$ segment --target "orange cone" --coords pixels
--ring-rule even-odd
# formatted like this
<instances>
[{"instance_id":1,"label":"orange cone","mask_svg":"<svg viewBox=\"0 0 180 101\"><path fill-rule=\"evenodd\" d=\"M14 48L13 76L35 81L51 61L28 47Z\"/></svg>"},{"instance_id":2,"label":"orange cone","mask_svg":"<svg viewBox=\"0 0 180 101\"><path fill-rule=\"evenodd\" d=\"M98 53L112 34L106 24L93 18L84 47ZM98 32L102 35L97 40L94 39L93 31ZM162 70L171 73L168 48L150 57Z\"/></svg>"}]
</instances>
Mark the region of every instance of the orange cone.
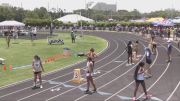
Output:
<instances>
[{"instance_id":1,"label":"orange cone","mask_svg":"<svg viewBox=\"0 0 180 101\"><path fill-rule=\"evenodd\" d=\"M6 71L6 65L4 65L4 71Z\"/></svg>"},{"instance_id":2,"label":"orange cone","mask_svg":"<svg viewBox=\"0 0 180 101\"><path fill-rule=\"evenodd\" d=\"M13 69L12 65L11 64L9 68L11 72Z\"/></svg>"}]
</instances>

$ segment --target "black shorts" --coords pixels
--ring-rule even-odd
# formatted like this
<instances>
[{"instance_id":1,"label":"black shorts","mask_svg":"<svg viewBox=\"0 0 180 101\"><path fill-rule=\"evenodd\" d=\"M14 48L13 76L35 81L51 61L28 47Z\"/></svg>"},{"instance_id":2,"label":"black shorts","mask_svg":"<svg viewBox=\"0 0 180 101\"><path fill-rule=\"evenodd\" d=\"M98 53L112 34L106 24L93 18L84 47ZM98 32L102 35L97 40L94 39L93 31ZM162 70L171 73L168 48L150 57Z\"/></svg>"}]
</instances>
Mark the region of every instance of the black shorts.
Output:
<instances>
[{"instance_id":1,"label":"black shorts","mask_svg":"<svg viewBox=\"0 0 180 101\"><path fill-rule=\"evenodd\" d=\"M155 44L153 44L153 48L156 48L158 46Z\"/></svg>"},{"instance_id":2,"label":"black shorts","mask_svg":"<svg viewBox=\"0 0 180 101\"><path fill-rule=\"evenodd\" d=\"M38 72L34 72L34 74L38 74L42 72L40 71Z\"/></svg>"},{"instance_id":3,"label":"black shorts","mask_svg":"<svg viewBox=\"0 0 180 101\"><path fill-rule=\"evenodd\" d=\"M151 59L147 59L146 57L146 63L151 64L152 62L152 60Z\"/></svg>"},{"instance_id":4,"label":"black shorts","mask_svg":"<svg viewBox=\"0 0 180 101\"><path fill-rule=\"evenodd\" d=\"M145 81L143 80L135 80L136 83L143 83Z\"/></svg>"}]
</instances>

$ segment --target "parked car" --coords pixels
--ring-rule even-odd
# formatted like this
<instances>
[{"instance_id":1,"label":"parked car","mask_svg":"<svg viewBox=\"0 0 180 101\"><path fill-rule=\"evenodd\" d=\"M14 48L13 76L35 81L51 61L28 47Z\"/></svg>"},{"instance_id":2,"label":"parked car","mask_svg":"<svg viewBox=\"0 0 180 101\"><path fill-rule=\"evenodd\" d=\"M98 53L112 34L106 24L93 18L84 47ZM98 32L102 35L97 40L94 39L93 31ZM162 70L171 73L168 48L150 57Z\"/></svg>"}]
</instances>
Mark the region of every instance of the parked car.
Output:
<instances>
[{"instance_id":1,"label":"parked car","mask_svg":"<svg viewBox=\"0 0 180 101\"><path fill-rule=\"evenodd\" d=\"M20 30L18 33L19 36L28 35L29 35L29 32L24 30Z\"/></svg>"}]
</instances>

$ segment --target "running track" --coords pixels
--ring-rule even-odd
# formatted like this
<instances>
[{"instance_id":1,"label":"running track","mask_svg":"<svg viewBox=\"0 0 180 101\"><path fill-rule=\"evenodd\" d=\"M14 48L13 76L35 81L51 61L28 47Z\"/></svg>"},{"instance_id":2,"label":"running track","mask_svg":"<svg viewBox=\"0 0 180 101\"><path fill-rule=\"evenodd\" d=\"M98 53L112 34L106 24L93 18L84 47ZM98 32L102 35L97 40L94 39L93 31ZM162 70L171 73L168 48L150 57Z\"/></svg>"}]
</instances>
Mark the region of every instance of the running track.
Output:
<instances>
[{"instance_id":1,"label":"running track","mask_svg":"<svg viewBox=\"0 0 180 101\"><path fill-rule=\"evenodd\" d=\"M73 75L73 69L80 67L82 72L82 76L84 77L84 73L83 68L85 68L86 64L85 62L81 62L73 65L65 69L51 73L43 77L43 89L38 89L32 90L32 80L28 80L12 85L0 88L0 101L126 101L133 96L134 86L134 82L133 77L134 69L139 62L139 61L144 60L144 47L147 46L147 40L142 38L142 37L137 35L113 32L87 32L86 34L94 35L105 39L108 41L108 45L107 49L102 52L99 56L95 64L95 70L101 71L94 77L96 85L98 89L98 92L91 95L86 95L82 92L86 89L86 84L75 84L71 82ZM157 54L152 56L154 60L151 66L153 77L145 81L148 92L150 94L154 97L149 101L179 101L180 99L180 66L179 68L180 62L180 51L174 43L172 58L172 63L165 63L166 57L166 43L164 40L157 38L158 45L157 46ZM129 39L133 41L140 40L140 54L142 55L139 60L135 64L130 66L126 66L127 62L127 55L125 51L126 45ZM140 87L137 97L141 98L143 97L143 93ZM160 100L154 100L158 98Z\"/></svg>"}]
</instances>

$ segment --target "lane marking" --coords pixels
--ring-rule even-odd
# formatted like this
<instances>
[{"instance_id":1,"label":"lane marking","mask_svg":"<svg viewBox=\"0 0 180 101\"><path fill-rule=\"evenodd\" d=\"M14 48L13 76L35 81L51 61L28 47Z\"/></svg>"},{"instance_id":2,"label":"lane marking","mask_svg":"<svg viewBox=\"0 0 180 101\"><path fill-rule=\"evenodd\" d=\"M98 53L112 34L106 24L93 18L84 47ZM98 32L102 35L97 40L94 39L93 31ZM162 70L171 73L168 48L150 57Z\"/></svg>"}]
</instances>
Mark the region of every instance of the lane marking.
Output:
<instances>
[{"instance_id":1,"label":"lane marking","mask_svg":"<svg viewBox=\"0 0 180 101\"><path fill-rule=\"evenodd\" d=\"M180 80L179 82L173 91L170 95L166 100L166 101L170 101L171 98L174 94L180 85Z\"/></svg>"},{"instance_id":2,"label":"lane marking","mask_svg":"<svg viewBox=\"0 0 180 101\"><path fill-rule=\"evenodd\" d=\"M49 91L53 92L56 91L60 91L61 87L59 87L57 88L52 89Z\"/></svg>"},{"instance_id":3,"label":"lane marking","mask_svg":"<svg viewBox=\"0 0 180 101\"><path fill-rule=\"evenodd\" d=\"M102 92L103 91L98 91L97 93L103 96L108 96L112 95L112 93Z\"/></svg>"},{"instance_id":4,"label":"lane marking","mask_svg":"<svg viewBox=\"0 0 180 101\"><path fill-rule=\"evenodd\" d=\"M120 63L124 61L122 61L115 61L113 62Z\"/></svg>"}]
</instances>

